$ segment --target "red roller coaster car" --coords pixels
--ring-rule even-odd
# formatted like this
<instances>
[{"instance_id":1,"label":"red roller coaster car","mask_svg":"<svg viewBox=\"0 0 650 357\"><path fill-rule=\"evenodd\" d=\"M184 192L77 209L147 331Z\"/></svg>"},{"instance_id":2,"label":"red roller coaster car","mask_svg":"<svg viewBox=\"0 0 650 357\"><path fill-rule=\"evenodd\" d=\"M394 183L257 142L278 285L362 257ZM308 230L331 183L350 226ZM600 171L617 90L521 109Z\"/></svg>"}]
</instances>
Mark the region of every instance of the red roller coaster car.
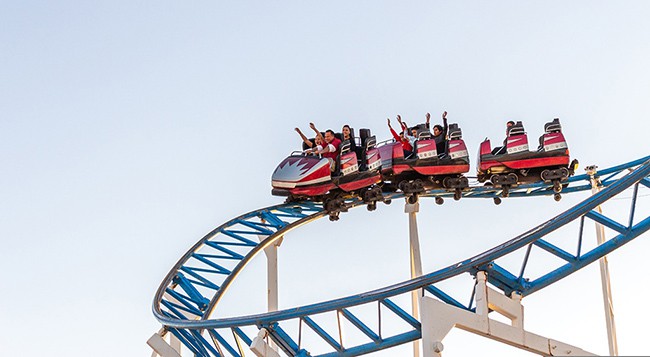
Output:
<instances>
[{"instance_id":1,"label":"red roller coaster car","mask_svg":"<svg viewBox=\"0 0 650 357\"><path fill-rule=\"evenodd\" d=\"M382 174L384 178L384 190L390 190L400 189L407 194L412 194L412 201L417 200L417 194L432 188L446 188L455 190L454 199L460 199L462 189L468 188L468 179L462 175L469 171L469 160L468 151L462 137L462 132L457 124L450 124L445 152L437 153L436 144L429 131L423 128L419 128L417 133L418 139L415 144L414 153L404 158L404 152L399 142L390 142L379 147L380 155L382 162ZM436 203L442 203L442 198L437 198Z\"/></svg>"},{"instance_id":2,"label":"red roller coaster car","mask_svg":"<svg viewBox=\"0 0 650 357\"><path fill-rule=\"evenodd\" d=\"M553 182L556 200L561 199L562 182L567 180L569 176L573 175L574 171L577 166L577 160L570 161L568 146L561 129L560 120L556 118L544 126L545 131L539 140L539 146L536 151L529 151L528 138L523 126L520 121L508 129L505 146L492 150L489 139L484 140L480 146L477 177L479 182L487 182L503 189L502 196L507 198L510 187L523 183L542 181Z\"/></svg>"},{"instance_id":3,"label":"red roller coaster car","mask_svg":"<svg viewBox=\"0 0 650 357\"><path fill-rule=\"evenodd\" d=\"M361 145L358 151L359 157L356 152L351 150L350 141L343 141L340 146L340 153L336 159L335 171L331 171L329 160L316 155L308 155L303 152L295 152L280 163L272 175L272 194L278 196L288 196L288 200L295 200L308 199L324 202L326 210L330 213L330 219L334 220L338 218L338 211L345 211L344 199L357 195L370 203L369 208L374 209L377 200L382 200L381 189L373 186L381 181L379 151L375 148L376 142L375 137L370 135L370 129L361 129Z\"/></svg>"}]
</instances>

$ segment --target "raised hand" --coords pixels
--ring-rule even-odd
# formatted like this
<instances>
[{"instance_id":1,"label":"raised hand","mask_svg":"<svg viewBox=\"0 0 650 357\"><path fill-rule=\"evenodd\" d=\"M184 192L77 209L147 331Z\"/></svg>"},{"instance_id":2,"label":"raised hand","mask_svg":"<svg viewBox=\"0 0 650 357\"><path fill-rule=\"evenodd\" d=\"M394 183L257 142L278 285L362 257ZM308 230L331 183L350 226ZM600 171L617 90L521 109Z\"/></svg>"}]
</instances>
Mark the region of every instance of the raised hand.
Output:
<instances>
[{"instance_id":1,"label":"raised hand","mask_svg":"<svg viewBox=\"0 0 650 357\"><path fill-rule=\"evenodd\" d=\"M442 118L445 119L446 119L447 113L445 110L442 115Z\"/></svg>"}]
</instances>

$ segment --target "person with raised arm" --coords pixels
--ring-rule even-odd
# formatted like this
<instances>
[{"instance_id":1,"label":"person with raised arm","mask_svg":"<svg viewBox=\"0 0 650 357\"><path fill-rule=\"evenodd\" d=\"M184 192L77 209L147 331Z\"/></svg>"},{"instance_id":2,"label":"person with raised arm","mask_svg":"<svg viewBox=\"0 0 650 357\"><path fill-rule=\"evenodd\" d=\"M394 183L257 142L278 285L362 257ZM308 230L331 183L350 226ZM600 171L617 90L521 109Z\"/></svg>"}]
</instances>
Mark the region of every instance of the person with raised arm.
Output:
<instances>
[{"instance_id":1,"label":"person with raised arm","mask_svg":"<svg viewBox=\"0 0 650 357\"><path fill-rule=\"evenodd\" d=\"M330 129L326 130L324 137L319 130L315 127L314 123L310 123L310 128L315 132L317 137L320 137L323 142L323 149L319 152L322 156L330 161L330 167L331 171L335 170L336 163L336 159L339 153L339 149L341 142L338 138L335 137L334 132Z\"/></svg>"},{"instance_id":2,"label":"person with raised arm","mask_svg":"<svg viewBox=\"0 0 650 357\"><path fill-rule=\"evenodd\" d=\"M396 141L401 143L403 149L404 155L405 158L412 154L413 148L408 138L404 136L404 131L400 131L399 136L392 127L391 123L389 118L387 118L387 123L390 131L393 137Z\"/></svg>"},{"instance_id":3,"label":"person with raised arm","mask_svg":"<svg viewBox=\"0 0 650 357\"><path fill-rule=\"evenodd\" d=\"M307 154L318 154L322 149L323 151L323 146L322 137L318 136L315 138L313 142L304 135L300 129L296 127L295 130L300 136L304 143L304 145L310 148L303 151Z\"/></svg>"},{"instance_id":4,"label":"person with raised arm","mask_svg":"<svg viewBox=\"0 0 650 357\"><path fill-rule=\"evenodd\" d=\"M417 139L417 128L416 126L412 127L409 131L408 124L407 126L406 122L402 121L401 117L398 113L397 118L398 122L399 122L405 137L408 139L410 144L412 148L415 147L415 142Z\"/></svg>"},{"instance_id":5,"label":"person with raised arm","mask_svg":"<svg viewBox=\"0 0 650 357\"><path fill-rule=\"evenodd\" d=\"M443 122L443 126L437 124L433 126L433 138L436 143L436 149L439 154L446 152L446 147L448 127L447 118L447 113L445 110L442 115ZM426 125L428 129L430 122L430 113L426 113Z\"/></svg>"}]
</instances>

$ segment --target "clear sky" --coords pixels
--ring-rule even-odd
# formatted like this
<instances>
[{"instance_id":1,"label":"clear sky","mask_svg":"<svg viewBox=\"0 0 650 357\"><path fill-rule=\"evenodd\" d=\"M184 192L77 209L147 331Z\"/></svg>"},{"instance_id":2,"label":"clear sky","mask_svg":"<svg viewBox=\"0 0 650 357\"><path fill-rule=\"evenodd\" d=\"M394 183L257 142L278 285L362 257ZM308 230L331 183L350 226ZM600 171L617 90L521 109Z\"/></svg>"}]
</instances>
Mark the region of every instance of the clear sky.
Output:
<instances>
[{"instance_id":1,"label":"clear sky","mask_svg":"<svg viewBox=\"0 0 650 357\"><path fill-rule=\"evenodd\" d=\"M650 2L644 1L421 1L405 3L381 1L140 2L0 1L0 271L4 272L0 300L0 348L6 356L141 356L151 354L144 341L160 327L150 311L154 292L175 261L207 232L234 216L282 201L270 195L270 175L277 164L300 144L294 126L307 130L311 120L320 128L369 127L380 138L389 138L385 119L400 114L410 123L421 122L428 111L436 121L444 109L462 127L472 160L483 137L501 141L506 120L522 120L533 142L541 133L544 122L560 116L573 158L606 167L650 154L647 138L650 113ZM400 201L371 213L351 212L337 223L319 222L288 237L281 249L281 308L364 291L408 278L407 219ZM555 203L551 198L508 200L497 208L488 201L424 202L420 214L425 271L431 271L490 248L566 209L587 195L582 193ZM524 299L527 329L602 354L607 353L597 266ZM621 354L647 354L647 311L642 300L649 292L640 264L650 252L645 235L610 256ZM479 352L489 355L519 355L523 352L456 331L445 342L448 357ZM248 296L246 285L258 286L260 272L242 276L240 294ZM231 311L247 310L233 301Z\"/></svg>"}]
</instances>

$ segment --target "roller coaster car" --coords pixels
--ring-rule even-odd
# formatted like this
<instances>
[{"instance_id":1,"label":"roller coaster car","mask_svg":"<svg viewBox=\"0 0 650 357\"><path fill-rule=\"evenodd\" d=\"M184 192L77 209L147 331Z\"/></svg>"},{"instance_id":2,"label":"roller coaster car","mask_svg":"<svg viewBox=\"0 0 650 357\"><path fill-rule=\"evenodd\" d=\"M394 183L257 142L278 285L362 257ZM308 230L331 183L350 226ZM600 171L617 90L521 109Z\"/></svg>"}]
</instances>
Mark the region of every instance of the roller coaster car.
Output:
<instances>
[{"instance_id":1,"label":"roller coaster car","mask_svg":"<svg viewBox=\"0 0 650 357\"><path fill-rule=\"evenodd\" d=\"M401 143L397 142L388 143L379 147L380 155L382 162L382 172L385 182L385 187L389 190L399 189L406 193L419 193L431 188L444 188L456 190L455 199L459 199L461 190L468 187L468 179L462 175L469 171L469 160L467 148L462 138L462 132L457 124L450 124L448 131L449 140L445 144L445 152L438 152L435 141L428 130L420 127L417 132L418 138L415 144L414 153L405 158Z\"/></svg>"},{"instance_id":2,"label":"roller coaster car","mask_svg":"<svg viewBox=\"0 0 650 357\"><path fill-rule=\"evenodd\" d=\"M484 140L480 146L477 177L479 182L488 182L495 186L503 188L502 195L507 198L509 188L518 184L542 181L554 183L555 199L559 201L559 193L562 189L562 182L567 180L572 175L577 166L577 160L570 161L568 146L561 129L559 118L545 124L545 132L539 139L540 144L536 151L529 151L528 137L520 120L508 129L505 146L492 150L489 139Z\"/></svg>"},{"instance_id":3,"label":"roller coaster car","mask_svg":"<svg viewBox=\"0 0 650 357\"><path fill-rule=\"evenodd\" d=\"M330 164L328 159L315 155L308 155L303 152L295 152L281 162L272 175L272 194L278 196L288 196L290 200L297 200L308 199L325 202L329 212L341 210L344 198L353 196L362 192L381 181L379 151L375 148L376 142L375 137L370 135L370 129L361 129L361 146L359 152L361 157L357 158L357 153L351 150L351 143L347 140L342 142L339 148L339 154L335 160L336 166L334 172L330 171ZM335 198L336 202L329 204Z\"/></svg>"}]
</instances>

